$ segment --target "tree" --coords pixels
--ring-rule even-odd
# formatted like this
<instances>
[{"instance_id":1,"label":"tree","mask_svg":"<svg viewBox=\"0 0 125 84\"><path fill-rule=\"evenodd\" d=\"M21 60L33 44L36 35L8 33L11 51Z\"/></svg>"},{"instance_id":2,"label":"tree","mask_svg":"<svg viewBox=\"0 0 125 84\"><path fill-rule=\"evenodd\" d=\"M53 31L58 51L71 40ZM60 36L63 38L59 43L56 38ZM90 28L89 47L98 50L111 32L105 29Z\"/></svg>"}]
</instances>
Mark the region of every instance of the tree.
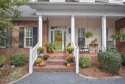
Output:
<instances>
[{"instance_id":1,"label":"tree","mask_svg":"<svg viewBox=\"0 0 125 84\"><path fill-rule=\"evenodd\" d=\"M4 46L9 47L7 41L8 40L13 39L13 37L14 36L10 35L14 30L12 21L19 18L21 15L21 13L18 9L18 7L26 3L27 0L0 0L0 46Z\"/></svg>"}]
</instances>

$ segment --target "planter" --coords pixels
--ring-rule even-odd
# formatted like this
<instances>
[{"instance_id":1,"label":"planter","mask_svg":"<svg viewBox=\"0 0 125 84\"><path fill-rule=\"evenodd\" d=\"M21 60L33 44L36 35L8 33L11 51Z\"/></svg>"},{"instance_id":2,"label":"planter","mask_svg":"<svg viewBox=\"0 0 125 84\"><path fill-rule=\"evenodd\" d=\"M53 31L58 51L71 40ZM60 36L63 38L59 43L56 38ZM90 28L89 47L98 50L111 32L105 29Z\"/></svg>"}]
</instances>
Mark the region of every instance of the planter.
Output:
<instances>
[{"instance_id":1,"label":"planter","mask_svg":"<svg viewBox=\"0 0 125 84\"><path fill-rule=\"evenodd\" d=\"M41 62L39 65L41 67L43 67L47 64L45 62Z\"/></svg>"},{"instance_id":2,"label":"planter","mask_svg":"<svg viewBox=\"0 0 125 84\"><path fill-rule=\"evenodd\" d=\"M38 55L39 56L43 56L44 55L43 52L37 51Z\"/></svg>"},{"instance_id":3,"label":"planter","mask_svg":"<svg viewBox=\"0 0 125 84\"><path fill-rule=\"evenodd\" d=\"M73 67L74 67L75 63L70 63L70 66Z\"/></svg>"}]
</instances>

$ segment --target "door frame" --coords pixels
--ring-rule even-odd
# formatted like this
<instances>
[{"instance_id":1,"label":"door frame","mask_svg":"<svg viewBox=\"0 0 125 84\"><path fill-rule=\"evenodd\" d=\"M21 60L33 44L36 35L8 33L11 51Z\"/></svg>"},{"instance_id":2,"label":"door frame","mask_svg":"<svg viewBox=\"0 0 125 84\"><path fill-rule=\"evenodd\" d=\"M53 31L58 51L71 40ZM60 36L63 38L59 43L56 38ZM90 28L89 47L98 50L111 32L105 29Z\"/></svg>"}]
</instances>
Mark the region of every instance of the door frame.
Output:
<instances>
[{"instance_id":1,"label":"door frame","mask_svg":"<svg viewBox=\"0 0 125 84\"><path fill-rule=\"evenodd\" d=\"M65 46L66 39L65 38L67 37L64 37L66 33L65 33L66 31L66 27L64 26L50 26L49 29L49 41L50 43L52 38L50 37L52 37L51 34L52 31L55 32L53 31L60 30L62 31L62 49L60 50L55 50L58 51L63 51ZM55 27L55 29L50 29L53 27ZM63 29L58 29L60 27ZM56 39L53 38L53 40L54 41ZM54 32L53 35L53 36L54 37ZM64 43L64 41L65 41L65 42Z\"/></svg>"}]
</instances>

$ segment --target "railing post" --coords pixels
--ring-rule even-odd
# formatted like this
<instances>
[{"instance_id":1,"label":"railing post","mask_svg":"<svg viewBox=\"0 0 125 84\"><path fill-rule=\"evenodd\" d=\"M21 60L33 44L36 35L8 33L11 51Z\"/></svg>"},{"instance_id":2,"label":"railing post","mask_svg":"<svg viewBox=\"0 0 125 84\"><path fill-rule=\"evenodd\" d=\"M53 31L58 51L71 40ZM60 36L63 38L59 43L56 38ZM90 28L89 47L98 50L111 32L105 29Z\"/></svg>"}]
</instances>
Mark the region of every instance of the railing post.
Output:
<instances>
[{"instance_id":1,"label":"railing post","mask_svg":"<svg viewBox=\"0 0 125 84\"><path fill-rule=\"evenodd\" d=\"M79 48L77 48L76 51L76 73L79 73Z\"/></svg>"},{"instance_id":2,"label":"railing post","mask_svg":"<svg viewBox=\"0 0 125 84\"><path fill-rule=\"evenodd\" d=\"M30 50L29 53L30 51L29 56L29 73L32 73L33 72L33 68L32 57L32 49L28 49Z\"/></svg>"}]
</instances>

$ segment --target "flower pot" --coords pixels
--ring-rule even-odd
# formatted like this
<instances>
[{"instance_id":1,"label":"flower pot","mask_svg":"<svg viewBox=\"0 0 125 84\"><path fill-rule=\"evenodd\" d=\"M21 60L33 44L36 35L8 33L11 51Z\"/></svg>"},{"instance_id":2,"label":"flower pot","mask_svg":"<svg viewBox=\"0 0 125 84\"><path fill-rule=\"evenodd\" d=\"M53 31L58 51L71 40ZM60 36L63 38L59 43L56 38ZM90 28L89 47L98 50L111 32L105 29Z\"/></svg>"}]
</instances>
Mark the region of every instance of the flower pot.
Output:
<instances>
[{"instance_id":1,"label":"flower pot","mask_svg":"<svg viewBox=\"0 0 125 84\"><path fill-rule=\"evenodd\" d=\"M39 65L41 67L43 67L47 64L45 62L41 62Z\"/></svg>"},{"instance_id":2,"label":"flower pot","mask_svg":"<svg viewBox=\"0 0 125 84\"><path fill-rule=\"evenodd\" d=\"M43 56L43 52L37 51L38 55L39 56Z\"/></svg>"},{"instance_id":3,"label":"flower pot","mask_svg":"<svg viewBox=\"0 0 125 84\"><path fill-rule=\"evenodd\" d=\"M74 67L75 64L74 63L70 63L70 66L73 67Z\"/></svg>"}]
</instances>

